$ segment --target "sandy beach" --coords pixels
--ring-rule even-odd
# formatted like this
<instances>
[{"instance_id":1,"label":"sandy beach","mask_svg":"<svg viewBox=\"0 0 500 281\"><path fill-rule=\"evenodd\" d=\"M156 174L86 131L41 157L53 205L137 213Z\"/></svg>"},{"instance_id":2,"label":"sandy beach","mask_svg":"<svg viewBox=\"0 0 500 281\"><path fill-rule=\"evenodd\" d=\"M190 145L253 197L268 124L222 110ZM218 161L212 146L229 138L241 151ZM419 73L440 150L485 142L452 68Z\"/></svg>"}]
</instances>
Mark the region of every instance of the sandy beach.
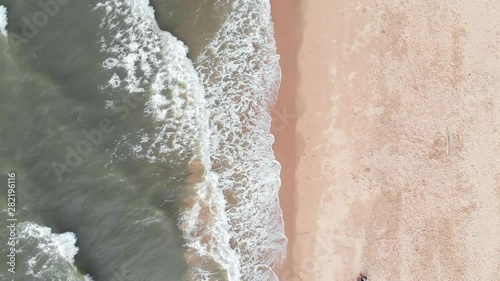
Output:
<instances>
[{"instance_id":1,"label":"sandy beach","mask_svg":"<svg viewBox=\"0 0 500 281\"><path fill-rule=\"evenodd\" d=\"M280 280L355 280L361 271L371 280L500 280L500 1L488 0L474 3L462 1L416 1L404 2L385 0L374 1L304 0L299 1L273 0L273 16L283 78L277 103L273 111L273 133L276 139L274 150L282 166L282 185L280 196L289 242L287 261L278 271Z\"/></svg>"}]
</instances>

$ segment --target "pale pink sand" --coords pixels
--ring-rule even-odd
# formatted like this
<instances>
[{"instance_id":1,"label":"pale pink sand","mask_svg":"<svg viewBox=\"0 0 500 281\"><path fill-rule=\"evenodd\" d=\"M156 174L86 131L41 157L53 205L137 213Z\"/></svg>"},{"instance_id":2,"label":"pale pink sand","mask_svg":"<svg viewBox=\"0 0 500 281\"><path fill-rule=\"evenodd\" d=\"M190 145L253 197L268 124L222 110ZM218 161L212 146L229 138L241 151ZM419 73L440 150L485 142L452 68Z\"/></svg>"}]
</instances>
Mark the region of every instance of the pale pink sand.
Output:
<instances>
[{"instance_id":1,"label":"pale pink sand","mask_svg":"<svg viewBox=\"0 0 500 281\"><path fill-rule=\"evenodd\" d=\"M280 272L280 280L354 280L359 272L364 272L372 280L478 280L500 281L500 0L470 1L410 1L376 0L367 1L303 0L301 10L303 23L300 32L303 40L299 41L297 91L295 102L298 115L293 155L297 165L293 173L283 173L283 177L292 176L296 180L286 189L294 194L282 198L286 222L293 227L286 230L290 238L289 261ZM277 141L286 143L283 135L277 134ZM284 28L278 29L277 38L284 35ZM281 45L280 52L294 54L283 50L289 47Z\"/></svg>"}]
</instances>

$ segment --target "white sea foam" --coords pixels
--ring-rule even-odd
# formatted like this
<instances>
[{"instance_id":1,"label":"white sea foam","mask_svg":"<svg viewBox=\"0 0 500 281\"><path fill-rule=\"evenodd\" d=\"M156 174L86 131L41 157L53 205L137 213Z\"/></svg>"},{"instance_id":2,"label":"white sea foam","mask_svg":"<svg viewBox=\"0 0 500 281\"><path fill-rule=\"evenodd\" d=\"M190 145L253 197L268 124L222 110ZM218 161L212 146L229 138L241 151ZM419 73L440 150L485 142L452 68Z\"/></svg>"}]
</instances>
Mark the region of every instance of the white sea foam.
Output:
<instances>
[{"instance_id":1,"label":"white sea foam","mask_svg":"<svg viewBox=\"0 0 500 281\"><path fill-rule=\"evenodd\" d=\"M238 253L241 278L232 280L278 280L271 267L282 262L286 254L286 240L281 212L278 199L280 165L275 159L271 148L274 138L269 132L271 121L269 110L274 101L281 76L276 51L270 12L270 3L266 0L235 0L233 4L233 9L227 20L210 44L203 51L196 63L198 72L202 74L211 113L210 124L211 129L210 152L213 170L219 175L218 188L224 192L228 199L226 210L229 221L232 245Z\"/></svg>"},{"instance_id":2,"label":"white sea foam","mask_svg":"<svg viewBox=\"0 0 500 281\"><path fill-rule=\"evenodd\" d=\"M181 214L180 225L189 249L193 256L189 263L191 267L187 277L193 280L212 280L216 271L223 271L225 276L219 279L240 280L239 258L235 250L231 248L228 221L224 211L226 202L222 190L217 189L218 176L210 170L209 138L209 117L204 89L191 61L187 57L187 49L185 45L170 34L159 29L154 18L154 12L147 0L109 0L97 5L96 9L104 10L107 15L100 26L111 34L115 34L114 38L103 37L101 41L103 53L109 54L102 67L114 71L102 92L115 92L119 95L140 94L147 92L145 115L150 116L157 130L152 134L141 130L125 137L122 141L130 146L130 152L140 158L145 158L152 162L173 160L169 156L191 155L195 150L194 160L200 161L205 171L205 181L195 185L189 195L194 202ZM107 109L119 106L116 102L110 101L106 105ZM210 215L206 221L198 219L208 211ZM214 262L220 268L214 268Z\"/></svg>"},{"instance_id":3,"label":"white sea foam","mask_svg":"<svg viewBox=\"0 0 500 281\"><path fill-rule=\"evenodd\" d=\"M186 57L187 47L169 33L161 31L155 22L153 9L149 5L148 0L131 0L127 1L109 0L97 5L96 9L105 10L106 16L101 24L101 28L111 35L103 36L101 42L102 52L108 54L108 58L102 63L104 68L114 72L111 76L108 85L102 89L108 94L115 92L120 96L111 96L115 105L120 106L116 100L125 99L127 95L133 99L146 101L146 108L143 115L150 116L158 130L147 136L148 142L139 142L144 139L145 131L133 132L118 144L124 145L139 158L144 158L151 162L164 161L168 155L188 156L184 152L185 148L196 146L199 133L198 111L204 107L204 91L190 61ZM120 103L124 106L129 106L124 102Z\"/></svg>"},{"instance_id":4,"label":"white sea foam","mask_svg":"<svg viewBox=\"0 0 500 281\"><path fill-rule=\"evenodd\" d=\"M65 233L59 234L53 233L49 227L41 226L34 223L27 222L19 223L18 230L18 248L19 252L27 251L36 253L27 260L25 266L25 275L31 280L57 280L80 281L89 281L93 279L87 275L82 276L78 271L74 264L74 256L78 253L78 249L75 245L76 241L76 236L72 233Z\"/></svg>"},{"instance_id":5,"label":"white sea foam","mask_svg":"<svg viewBox=\"0 0 500 281\"><path fill-rule=\"evenodd\" d=\"M151 162L170 161L169 155L191 155L192 150L198 151L193 158L193 163L200 160L205 172L205 181L194 186L179 225L183 232L189 249L188 260L191 267L187 280L278 280L270 268L280 263L285 257L286 241L278 198L280 164L274 159L271 147L274 140L270 132L270 107L274 101L280 78L280 74L274 41L269 2L265 0L253 0L217 1L221 5L232 5L232 10L223 26L197 59L196 69L202 76L202 84L187 56L187 47L170 34L159 30L154 18L154 13L147 0L108 0L98 5L107 15L100 26L115 37L103 36L101 51L109 56L102 66L113 72L103 92L111 92L121 96L133 94L146 95L147 107L144 114L151 117L157 129L153 134L141 130L129 134L118 142L129 146L129 151L137 157L147 159ZM117 97L112 97L106 106L110 108L120 107ZM214 269L214 263L219 264L219 269Z\"/></svg>"},{"instance_id":6,"label":"white sea foam","mask_svg":"<svg viewBox=\"0 0 500 281\"><path fill-rule=\"evenodd\" d=\"M3 6L0 5L0 34L4 35L2 36L7 36L7 33L6 29L8 22L7 13L7 9Z\"/></svg>"}]
</instances>

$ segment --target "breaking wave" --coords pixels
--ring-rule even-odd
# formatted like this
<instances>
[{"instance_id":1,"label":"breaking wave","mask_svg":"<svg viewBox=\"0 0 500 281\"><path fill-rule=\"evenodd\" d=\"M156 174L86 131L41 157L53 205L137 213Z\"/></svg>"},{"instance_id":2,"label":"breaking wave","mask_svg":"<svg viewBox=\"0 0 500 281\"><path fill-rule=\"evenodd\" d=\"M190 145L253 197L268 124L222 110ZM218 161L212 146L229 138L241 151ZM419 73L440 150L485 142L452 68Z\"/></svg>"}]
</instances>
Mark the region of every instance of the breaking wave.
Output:
<instances>
[{"instance_id":1,"label":"breaking wave","mask_svg":"<svg viewBox=\"0 0 500 281\"><path fill-rule=\"evenodd\" d=\"M242 0L233 2L233 8L225 23L212 41L202 52L196 64L205 86L210 110L210 151L212 168L219 176L218 188L224 192L226 199L226 211L230 226L231 246L238 252L241 280L278 280L271 268L281 263L286 255L286 241L281 210L279 206L278 192L280 185L280 165L275 159L272 149L273 137L270 133L270 109L274 103L281 76L276 52L269 1L261 0L255 1Z\"/></svg>"},{"instance_id":2,"label":"breaking wave","mask_svg":"<svg viewBox=\"0 0 500 281\"><path fill-rule=\"evenodd\" d=\"M275 159L271 146L274 140L270 132L270 109L274 102L280 79L280 74L268 1L218 0L217 4L232 7L226 21L194 64L187 57L187 47L171 34L159 29L148 0L108 0L97 5L94 9L106 13L100 28L108 33L102 36L101 51L108 56L102 66L111 72L108 84L102 87L102 92L109 95L106 107L120 113L120 118L126 118L131 103L125 99L129 98L138 103L144 102L143 116L150 118L155 130L151 131L141 129L126 136L115 145L125 149L124 155L115 154L116 159L124 159L130 155L154 163L182 163L188 161L191 174L187 179L183 211L179 220L179 227L183 232L187 247L186 259L190 267L187 280L278 280L271 268L283 261L286 249L286 240L278 197L280 165Z\"/></svg>"},{"instance_id":3,"label":"breaking wave","mask_svg":"<svg viewBox=\"0 0 500 281\"><path fill-rule=\"evenodd\" d=\"M18 252L21 253L27 251L31 253L35 252L36 254L25 261L23 275L28 276L34 281L40 280L43 281L47 280L90 281L93 279L89 276L80 274L74 263L74 258L79 249L75 246L76 238L73 233L65 233L59 234L53 233L49 227L41 226L34 223L26 222L18 224Z\"/></svg>"},{"instance_id":4,"label":"breaking wave","mask_svg":"<svg viewBox=\"0 0 500 281\"><path fill-rule=\"evenodd\" d=\"M238 261L235 251L230 248L227 221L224 210L225 201L222 193L216 189L217 175L210 170L210 159L208 154L209 136L209 114L205 98L205 91L191 61L187 57L187 47L168 32L161 31L156 24L153 10L145 0L132 0L128 1L107 1L97 6L97 9L105 9L106 17L101 27L117 34L114 38L102 40L102 51L110 56L103 64L104 68L117 71L112 76L104 90L114 89L119 95L133 95L146 101L144 116L150 116L157 130L149 135L139 130L139 142L130 144L132 137L127 136L127 141L130 145L130 152L139 158L146 158L149 162L164 161L172 161L171 155L176 155L178 163L184 161L189 157L191 169L197 165L200 177L186 188L185 210L181 216L179 224L187 244L186 258L190 266L188 274L192 278L206 276L196 280L205 280L214 276L238 276L234 266ZM117 103L110 101L108 107L113 108ZM200 221L201 213L210 214Z\"/></svg>"},{"instance_id":5,"label":"breaking wave","mask_svg":"<svg viewBox=\"0 0 500 281\"><path fill-rule=\"evenodd\" d=\"M6 37L7 35L6 27L7 27L8 22L7 13L7 9L3 6L0 5L0 34Z\"/></svg>"}]
</instances>

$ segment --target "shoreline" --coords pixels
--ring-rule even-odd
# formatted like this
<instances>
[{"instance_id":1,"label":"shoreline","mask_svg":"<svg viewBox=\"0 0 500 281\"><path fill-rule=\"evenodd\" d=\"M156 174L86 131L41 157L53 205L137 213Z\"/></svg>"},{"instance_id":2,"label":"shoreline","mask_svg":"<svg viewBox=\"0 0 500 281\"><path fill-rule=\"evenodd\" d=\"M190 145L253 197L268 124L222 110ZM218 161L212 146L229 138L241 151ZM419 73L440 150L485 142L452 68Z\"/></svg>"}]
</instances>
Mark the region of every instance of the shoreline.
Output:
<instances>
[{"instance_id":1,"label":"shoreline","mask_svg":"<svg viewBox=\"0 0 500 281\"><path fill-rule=\"evenodd\" d=\"M299 26L301 19L299 5L300 0L273 0L271 3L271 12L275 29L275 37L278 53L280 56L280 65L282 77L276 102L271 113L272 118L271 133L275 136L275 141L273 147L276 159L280 162L281 168L281 187L279 191L280 206L282 210L285 223L285 234L288 240L287 251L287 257L282 266L274 270L281 280L287 280L282 277L289 269L293 263L293 257L289 248L294 242L295 223L294 222L296 216L295 193L295 184L296 156L295 151L296 141L296 97L298 93L298 81L299 77L298 68L298 54L301 40Z\"/></svg>"}]
</instances>

